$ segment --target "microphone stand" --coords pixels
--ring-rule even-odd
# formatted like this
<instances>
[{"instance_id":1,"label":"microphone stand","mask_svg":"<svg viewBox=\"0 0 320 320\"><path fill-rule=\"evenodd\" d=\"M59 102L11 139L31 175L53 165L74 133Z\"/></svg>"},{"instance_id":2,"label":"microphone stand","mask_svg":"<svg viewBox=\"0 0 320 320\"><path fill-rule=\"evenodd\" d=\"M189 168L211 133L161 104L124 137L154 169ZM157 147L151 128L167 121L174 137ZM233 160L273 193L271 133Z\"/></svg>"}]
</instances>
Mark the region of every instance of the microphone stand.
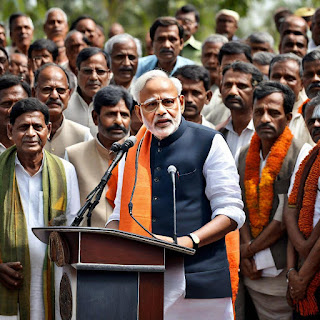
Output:
<instances>
[{"instance_id":1,"label":"microphone stand","mask_svg":"<svg viewBox=\"0 0 320 320\"><path fill-rule=\"evenodd\" d=\"M81 222L83 219L84 214L88 211L87 218L87 223L89 228L91 225L91 220L92 212L99 202L103 191L106 185L110 179L112 174L113 169L114 169L123 156L127 151L128 149L124 150L120 150L103 176L100 182L92 192L88 195L85 203L80 209L78 212L76 217L72 223L71 226L79 226ZM94 201L92 203L92 201L94 197Z\"/></svg>"}]
</instances>

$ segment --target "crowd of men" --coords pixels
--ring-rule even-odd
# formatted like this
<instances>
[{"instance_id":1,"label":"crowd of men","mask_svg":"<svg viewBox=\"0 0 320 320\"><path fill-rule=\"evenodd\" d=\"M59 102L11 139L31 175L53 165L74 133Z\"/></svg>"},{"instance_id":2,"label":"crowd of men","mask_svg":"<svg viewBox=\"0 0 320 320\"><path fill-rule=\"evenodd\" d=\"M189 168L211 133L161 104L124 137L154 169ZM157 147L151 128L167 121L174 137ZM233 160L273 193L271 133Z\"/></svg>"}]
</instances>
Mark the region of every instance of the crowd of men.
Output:
<instances>
[{"instance_id":1,"label":"crowd of men","mask_svg":"<svg viewBox=\"0 0 320 320\"><path fill-rule=\"evenodd\" d=\"M122 143L130 135L136 135L137 142L120 162L99 203L93 212L90 227L113 228L148 236L152 233L161 240L173 242L174 225L171 213L173 206L177 207L177 244L197 250L195 256L185 257L184 268L186 283L182 294L165 312L164 319L219 319L223 320L320 319L320 96L320 9L301 8L294 12L282 7L274 12L274 21L281 38L277 50L273 38L268 32L253 32L244 39L236 37L240 15L234 11L222 8L215 16L215 32L201 42L195 38L201 19L194 5L185 5L177 10L174 17L160 17L155 20L145 38L147 54L143 57L141 41L125 31L121 24L113 23L106 38L104 30L93 17L82 15L70 23L64 11L59 8L51 8L45 14L43 28L46 37L33 41L34 27L31 18L22 13L11 14L8 22L9 34L4 23L0 25L0 319L59 319L59 306L52 304L55 284L47 280L51 277L58 283L62 273L47 257L47 247L32 232L32 227L70 225L89 194L99 182L115 154L109 150L114 142ZM177 185L176 200L172 195L171 177L166 170L171 165L175 165ZM143 230L132 218L132 214L144 226Z\"/></svg>"}]
</instances>

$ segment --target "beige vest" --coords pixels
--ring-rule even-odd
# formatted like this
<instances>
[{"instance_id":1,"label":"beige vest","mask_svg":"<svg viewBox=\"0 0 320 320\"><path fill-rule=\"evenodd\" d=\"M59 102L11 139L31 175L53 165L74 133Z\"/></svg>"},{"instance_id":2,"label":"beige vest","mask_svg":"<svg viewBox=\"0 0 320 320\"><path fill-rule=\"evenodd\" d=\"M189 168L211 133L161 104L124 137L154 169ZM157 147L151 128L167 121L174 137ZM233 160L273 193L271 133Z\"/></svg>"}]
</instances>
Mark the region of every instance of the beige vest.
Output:
<instances>
[{"instance_id":1,"label":"beige vest","mask_svg":"<svg viewBox=\"0 0 320 320\"><path fill-rule=\"evenodd\" d=\"M68 147L78 143L87 141L92 137L90 133L90 129L86 127L74 122L64 118L62 124L55 134L52 139L47 141L45 148L48 151L59 157L64 158L65 152L66 147Z\"/></svg>"},{"instance_id":2,"label":"beige vest","mask_svg":"<svg viewBox=\"0 0 320 320\"><path fill-rule=\"evenodd\" d=\"M69 160L74 166L76 170L79 185L81 206L84 204L87 196L98 184L108 168L109 154L109 150L105 149L97 140L97 138L95 139L69 147L66 150ZM105 196L107 191L107 186L102 194L99 204L97 205L92 214L91 225L93 227L104 227L113 209L107 201ZM87 226L86 216L82 223L83 226Z\"/></svg>"},{"instance_id":3,"label":"beige vest","mask_svg":"<svg viewBox=\"0 0 320 320\"><path fill-rule=\"evenodd\" d=\"M304 143L299 141L294 138L284 160L280 171L274 183L274 196L272 208L269 220L271 222L279 205L279 199L278 195L283 194L287 194L289 189L291 176L294 170L295 165L300 151ZM287 238L286 234L270 247L271 252L276 265L277 269L282 269L286 267L286 260ZM245 194L244 182L245 168L245 164L248 150L250 146L248 146L241 150L239 157L239 162L238 169L240 177L240 183L244 205L244 210L246 214L248 223L249 221L249 214L246 203Z\"/></svg>"}]
</instances>

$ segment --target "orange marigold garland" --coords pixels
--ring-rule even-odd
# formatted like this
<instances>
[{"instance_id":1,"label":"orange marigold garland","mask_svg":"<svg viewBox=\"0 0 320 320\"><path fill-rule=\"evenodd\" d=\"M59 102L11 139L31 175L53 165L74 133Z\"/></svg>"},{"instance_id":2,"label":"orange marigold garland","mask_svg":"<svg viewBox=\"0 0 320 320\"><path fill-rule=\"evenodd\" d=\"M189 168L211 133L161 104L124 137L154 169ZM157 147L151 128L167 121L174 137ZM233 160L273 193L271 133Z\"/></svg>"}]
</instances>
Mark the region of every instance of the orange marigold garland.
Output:
<instances>
[{"instance_id":1,"label":"orange marigold garland","mask_svg":"<svg viewBox=\"0 0 320 320\"><path fill-rule=\"evenodd\" d=\"M287 126L284 131L273 145L271 149L265 166L262 171L260 180L260 157L261 141L256 132L252 138L246 159L245 178L245 191L246 201L248 209L252 236L255 238L261 233L264 227L268 224L272 206L274 193L273 186L275 180L280 171L282 164L290 146L293 138L293 136L289 128Z\"/></svg>"},{"instance_id":2,"label":"orange marigold garland","mask_svg":"<svg viewBox=\"0 0 320 320\"><path fill-rule=\"evenodd\" d=\"M313 221L315 204L317 193L319 174L320 176L320 154L319 152L312 166L304 185L304 191L302 205L299 215L298 224L299 229L306 239L311 235L313 228ZM315 297L315 291L320 287L320 272L317 272L307 288L307 294L305 299L294 302L297 311L303 316L314 315L318 313L319 311ZM313 150L311 150L308 156L302 162L296 175L294 186L288 200L289 206L295 206L297 202L299 187L303 172L310 157ZM318 142L318 148L320 143Z\"/></svg>"}]
</instances>

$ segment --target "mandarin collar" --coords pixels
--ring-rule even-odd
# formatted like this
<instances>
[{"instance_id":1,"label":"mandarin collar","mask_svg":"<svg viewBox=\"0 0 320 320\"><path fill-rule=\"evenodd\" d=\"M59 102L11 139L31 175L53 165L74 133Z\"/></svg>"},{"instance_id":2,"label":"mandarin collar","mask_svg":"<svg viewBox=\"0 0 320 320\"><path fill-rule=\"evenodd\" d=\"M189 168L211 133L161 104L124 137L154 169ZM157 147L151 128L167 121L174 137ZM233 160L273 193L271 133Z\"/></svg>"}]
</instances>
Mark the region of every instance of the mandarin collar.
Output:
<instances>
[{"instance_id":1,"label":"mandarin collar","mask_svg":"<svg viewBox=\"0 0 320 320\"><path fill-rule=\"evenodd\" d=\"M186 120L182 117L181 118L181 122L177 130L167 137L161 140L160 140L153 135L152 140L152 145L155 145L164 147L169 145L180 138L184 132L186 130L187 126Z\"/></svg>"}]
</instances>

